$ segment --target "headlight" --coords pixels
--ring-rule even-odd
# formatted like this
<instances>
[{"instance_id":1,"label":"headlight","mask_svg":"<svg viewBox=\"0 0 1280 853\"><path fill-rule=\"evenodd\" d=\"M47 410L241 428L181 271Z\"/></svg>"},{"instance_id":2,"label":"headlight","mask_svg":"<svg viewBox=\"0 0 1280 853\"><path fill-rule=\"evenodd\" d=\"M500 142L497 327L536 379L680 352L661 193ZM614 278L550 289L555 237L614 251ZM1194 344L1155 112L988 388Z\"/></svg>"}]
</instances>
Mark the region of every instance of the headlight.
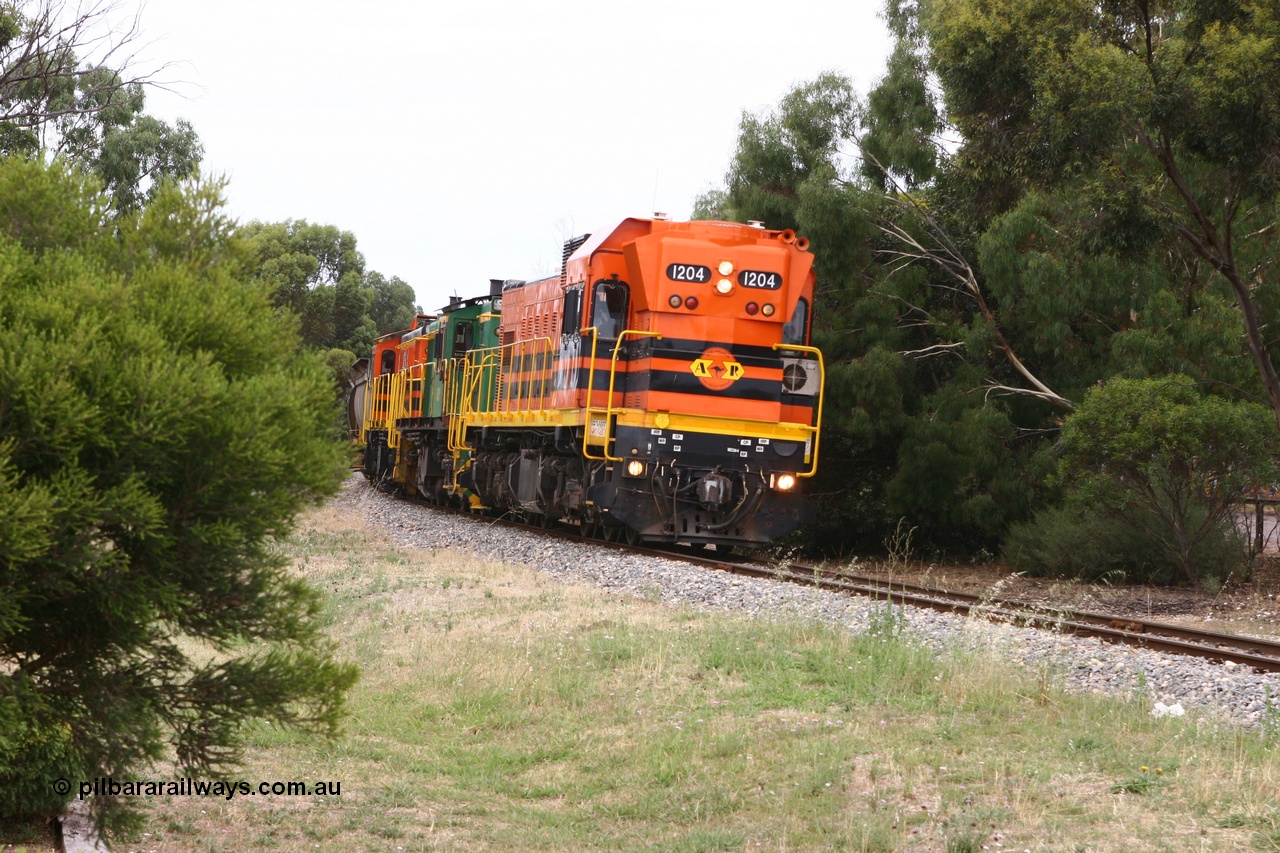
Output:
<instances>
[{"instance_id":1,"label":"headlight","mask_svg":"<svg viewBox=\"0 0 1280 853\"><path fill-rule=\"evenodd\" d=\"M645 471L645 463L640 460L631 460L627 463L626 472L629 477L638 478L644 475Z\"/></svg>"},{"instance_id":2,"label":"headlight","mask_svg":"<svg viewBox=\"0 0 1280 853\"><path fill-rule=\"evenodd\" d=\"M774 474L771 479L773 480L772 485L774 489L781 491L789 491L794 489L797 481L795 475L788 473Z\"/></svg>"},{"instance_id":3,"label":"headlight","mask_svg":"<svg viewBox=\"0 0 1280 853\"><path fill-rule=\"evenodd\" d=\"M731 293L733 289L733 284L728 278L721 278L715 286L716 292L722 295L727 295Z\"/></svg>"},{"instance_id":4,"label":"headlight","mask_svg":"<svg viewBox=\"0 0 1280 853\"><path fill-rule=\"evenodd\" d=\"M731 261L726 260L719 262L718 269L721 276L728 276L733 273L734 267Z\"/></svg>"}]
</instances>

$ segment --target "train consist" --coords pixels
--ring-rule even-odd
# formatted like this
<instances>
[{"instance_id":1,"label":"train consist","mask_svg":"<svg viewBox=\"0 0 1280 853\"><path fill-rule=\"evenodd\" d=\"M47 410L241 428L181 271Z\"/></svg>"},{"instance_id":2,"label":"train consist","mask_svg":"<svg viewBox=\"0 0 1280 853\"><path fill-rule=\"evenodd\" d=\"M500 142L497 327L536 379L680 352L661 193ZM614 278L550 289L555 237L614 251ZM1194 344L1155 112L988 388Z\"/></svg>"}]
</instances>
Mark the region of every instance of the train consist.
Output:
<instances>
[{"instance_id":1,"label":"train consist","mask_svg":"<svg viewBox=\"0 0 1280 853\"><path fill-rule=\"evenodd\" d=\"M676 222L657 217L625 220L610 230L566 242L560 275L533 281L492 280L487 295L454 300L437 315L420 315L413 328L377 339L370 357L354 365L348 415L354 440L364 448L360 465L367 477L430 500L552 524L576 524L584 535L635 542L760 546L782 536L810 518L813 510L799 493L798 482L816 473L823 384L822 354L809 345L814 279L806 239L758 225L708 221Z\"/></svg>"}]
</instances>

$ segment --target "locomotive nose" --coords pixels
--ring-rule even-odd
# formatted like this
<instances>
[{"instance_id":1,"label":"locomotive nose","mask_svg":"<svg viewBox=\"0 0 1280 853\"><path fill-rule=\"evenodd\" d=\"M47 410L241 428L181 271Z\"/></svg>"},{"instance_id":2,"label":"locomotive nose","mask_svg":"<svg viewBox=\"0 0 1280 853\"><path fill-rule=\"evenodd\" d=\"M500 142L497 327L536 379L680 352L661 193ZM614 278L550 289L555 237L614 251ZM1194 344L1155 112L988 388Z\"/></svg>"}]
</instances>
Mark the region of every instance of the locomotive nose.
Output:
<instances>
[{"instance_id":1,"label":"locomotive nose","mask_svg":"<svg viewBox=\"0 0 1280 853\"><path fill-rule=\"evenodd\" d=\"M706 509L715 510L725 506L731 502L733 489L732 482L728 477L718 473L709 473L697 480L696 493L699 501Z\"/></svg>"}]
</instances>

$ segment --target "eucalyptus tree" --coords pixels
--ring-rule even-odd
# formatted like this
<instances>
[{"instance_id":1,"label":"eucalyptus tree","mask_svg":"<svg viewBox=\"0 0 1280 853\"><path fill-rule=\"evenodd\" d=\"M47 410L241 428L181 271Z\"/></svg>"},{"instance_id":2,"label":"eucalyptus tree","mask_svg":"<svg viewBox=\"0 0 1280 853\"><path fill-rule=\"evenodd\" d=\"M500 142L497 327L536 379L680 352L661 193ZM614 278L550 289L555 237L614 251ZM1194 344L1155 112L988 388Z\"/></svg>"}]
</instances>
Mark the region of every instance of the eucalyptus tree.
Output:
<instances>
[{"instance_id":1,"label":"eucalyptus tree","mask_svg":"<svg viewBox=\"0 0 1280 853\"><path fill-rule=\"evenodd\" d=\"M794 227L812 239L818 283L814 339L829 359L823 469L814 488L829 511L811 539L827 550L878 547L904 517L919 530L917 542L938 548L993 548L1004 525L1029 513L1035 489L1034 445L1020 440L1021 429L1040 429L1045 413L983 393L985 388L1013 386L1015 355L983 307L982 283L970 270L974 292L956 281L956 268L909 258L907 248L945 230L928 206L937 160L911 149L927 149L938 122L926 105L900 122L867 108L845 79L830 73L793 89L773 111L744 115L722 198L709 194L705 198L742 219L762 219L775 227ZM894 157L893 176L869 177L861 143L878 132L885 155ZM894 102L887 89L912 88L901 79L919 70L906 51L901 75L871 95L879 110ZM885 181L906 180L916 189L886 195ZM922 116L931 126L909 130Z\"/></svg>"},{"instance_id":2,"label":"eucalyptus tree","mask_svg":"<svg viewBox=\"0 0 1280 853\"><path fill-rule=\"evenodd\" d=\"M96 0L77 4L56 0L3 0L0 4L0 151L40 149L44 135L55 121L63 130L75 127L77 121L90 120L112 104L116 95L150 78L129 73L140 31L136 17L122 25L119 6L114 0ZM82 54L92 53L91 62L83 63Z\"/></svg>"},{"instance_id":3,"label":"eucalyptus tree","mask_svg":"<svg viewBox=\"0 0 1280 853\"><path fill-rule=\"evenodd\" d=\"M137 210L166 181L183 179L196 174L204 153L199 138L189 122L179 118L172 125L144 113L146 86L157 85L153 74L136 72L134 47L141 35L139 17L126 15L114 0L99 0L75 5L57 0L1 0L0 5L0 155L63 160L99 177L118 211Z\"/></svg>"},{"instance_id":4,"label":"eucalyptus tree","mask_svg":"<svg viewBox=\"0 0 1280 853\"><path fill-rule=\"evenodd\" d=\"M863 177L885 192L900 186L910 191L929 185L937 177L944 158L942 136L944 124L935 80L929 69L928 41L920 27L916 5L906 0L887 0L883 15L894 42L884 73L868 94L858 139Z\"/></svg>"},{"instance_id":5,"label":"eucalyptus tree","mask_svg":"<svg viewBox=\"0 0 1280 853\"><path fill-rule=\"evenodd\" d=\"M1047 496L1050 443L1090 389L1117 376L1188 375L1208 392L1269 398L1280 417L1264 329L1280 319L1280 290L1274 283L1277 118L1271 82L1277 76L1275 10L1263 4L1131 3L1041 0L889 0L885 13L896 42L884 75L863 101L836 74L799 86L772 111L744 116L724 191L705 195L704 207L800 230L813 238L820 289L815 333L830 358L827 448L841 447L841 472L856 472L838 494L871 496L881 519L903 515L937 542L992 546L1009 523L1028 516ZM838 521L841 530L853 530L867 514L865 501ZM862 476L857 459L876 461Z\"/></svg>"},{"instance_id":6,"label":"eucalyptus tree","mask_svg":"<svg viewBox=\"0 0 1280 853\"><path fill-rule=\"evenodd\" d=\"M1239 333L1254 369L1246 386L1266 399L1280 422L1280 385L1265 328L1280 319L1276 199L1280 173L1280 8L1268 0L1226 3L1027 0L923 0L921 20L931 48L931 65L945 94L946 114L963 139L955 161L974 206L989 217L1050 200L1071 210L1065 217L1039 216L1046 228L1064 224L1077 232L1068 238L1078 249L1131 262L1137 281L1109 278L1109 288L1145 292L1141 264L1153 264L1172 285L1162 304L1121 308L1117 328L1167 321L1200 328L1191 333L1223 339ZM1234 306L1235 322L1221 329L1223 298ZM1193 316L1204 309L1212 318L1198 323ZM1203 376L1232 384L1237 376Z\"/></svg>"},{"instance_id":7,"label":"eucalyptus tree","mask_svg":"<svg viewBox=\"0 0 1280 853\"><path fill-rule=\"evenodd\" d=\"M419 311L415 303L416 295L412 287L398 276L387 277L376 271L368 271L365 276L365 284L373 291L373 300L370 309L370 315L378 334L411 328L415 316Z\"/></svg>"},{"instance_id":8,"label":"eucalyptus tree","mask_svg":"<svg viewBox=\"0 0 1280 853\"><path fill-rule=\"evenodd\" d=\"M1050 530L1015 529L1006 550L1018 568L1035 572L1099 573L1108 569L1119 570L1132 580L1172 579L1216 588L1242 560L1233 511L1262 482L1273 482L1278 474L1271 447L1269 408L1257 403L1203 394L1196 380L1173 373L1156 379L1136 380L1117 377L1087 392L1077 412L1064 425L1056 474L1070 490L1062 509L1075 523L1063 525L1063 512L1046 513L1037 523ZM1074 530L1105 541L1112 553L1090 554L1092 542L1072 543L1063 549L1061 536ZM1059 545L1058 550L1083 550L1092 566L1084 563L1078 554L1058 554L1044 546Z\"/></svg>"},{"instance_id":9,"label":"eucalyptus tree","mask_svg":"<svg viewBox=\"0 0 1280 853\"><path fill-rule=\"evenodd\" d=\"M402 279L367 270L364 255L359 251L355 235L336 226L296 220L273 223L251 222L241 229L253 249L256 260L255 276L269 285L275 305L300 317L303 343L313 348L348 352L346 366L354 360L356 353L367 353L375 336L410 326L417 311L413 289Z\"/></svg>"}]
</instances>

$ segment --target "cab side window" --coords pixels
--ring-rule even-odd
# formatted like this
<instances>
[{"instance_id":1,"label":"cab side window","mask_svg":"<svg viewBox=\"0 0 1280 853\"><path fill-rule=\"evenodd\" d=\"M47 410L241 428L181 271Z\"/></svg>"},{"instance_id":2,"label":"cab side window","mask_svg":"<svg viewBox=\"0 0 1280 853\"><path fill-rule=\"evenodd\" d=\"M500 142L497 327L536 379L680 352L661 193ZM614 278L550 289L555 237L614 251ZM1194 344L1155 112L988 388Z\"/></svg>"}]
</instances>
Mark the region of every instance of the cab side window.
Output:
<instances>
[{"instance_id":1,"label":"cab side window","mask_svg":"<svg viewBox=\"0 0 1280 853\"><path fill-rule=\"evenodd\" d=\"M597 327L600 339L616 339L626 327L627 313L629 297L629 286L616 278L611 280L598 280L593 287L593 309L592 324Z\"/></svg>"},{"instance_id":2,"label":"cab side window","mask_svg":"<svg viewBox=\"0 0 1280 853\"><path fill-rule=\"evenodd\" d=\"M801 345L806 345L808 303L803 299L799 299L792 317L784 325L782 331L783 343Z\"/></svg>"},{"instance_id":3,"label":"cab side window","mask_svg":"<svg viewBox=\"0 0 1280 853\"><path fill-rule=\"evenodd\" d=\"M454 326L453 337L453 345L452 352L454 357L461 357L472 348L473 337L472 324L469 322L459 322Z\"/></svg>"},{"instance_id":4,"label":"cab side window","mask_svg":"<svg viewBox=\"0 0 1280 853\"><path fill-rule=\"evenodd\" d=\"M564 307L562 321L562 335L573 335L578 334L582 324L581 319L581 306L583 291L583 285L577 285L565 291L564 300Z\"/></svg>"}]
</instances>

